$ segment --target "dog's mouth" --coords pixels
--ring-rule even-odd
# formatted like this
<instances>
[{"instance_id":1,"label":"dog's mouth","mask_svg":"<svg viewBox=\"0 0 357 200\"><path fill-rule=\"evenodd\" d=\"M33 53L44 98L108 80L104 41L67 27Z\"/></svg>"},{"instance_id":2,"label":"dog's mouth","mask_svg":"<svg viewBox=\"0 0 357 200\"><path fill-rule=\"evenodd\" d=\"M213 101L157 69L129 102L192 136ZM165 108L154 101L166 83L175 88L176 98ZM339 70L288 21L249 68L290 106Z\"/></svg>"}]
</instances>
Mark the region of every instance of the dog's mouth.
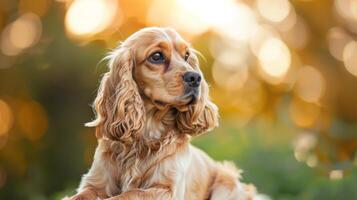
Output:
<instances>
[{"instance_id":1,"label":"dog's mouth","mask_svg":"<svg viewBox=\"0 0 357 200\"><path fill-rule=\"evenodd\" d=\"M171 101L167 101L159 99L153 99L152 102L154 105L156 107L161 110L167 109L169 107L173 107L178 109L179 110L186 110L189 105L193 105L197 103L199 99L200 91L198 88L188 88L190 89L186 89L185 93L183 95L175 97Z\"/></svg>"},{"instance_id":2,"label":"dog's mouth","mask_svg":"<svg viewBox=\"0 0 357 200\"><path fill-rule=\"evenodd\" d=\"M197 102L199 98L199 94L200 92L198 88L190 88L183 97L185 99L187 99L187 101L185 105L189 105L197 103Z\"/></svg>"},{"instance_id":3,"label":"dog's mouth","mask_svg":"<svg viewBox=\"0 0 357 200\"><path fill-rule=\"evenodd\" d=\"M187 110L188 106L196 104L198 102L199 96L197 92L191 92L189 93L188 93L175 99L176 100L172 103L165 102L161 100L154 100L152 101L155 106L156 107L161 110L163 110L170 106L174 107L177 109L182 111Z\"/></svg>"},{"instance_id":4,"label":"dog's mouth","mask_svg":"<svg viewBox=\"0 0 357 200\"><path fill-rule=\"evenodd\" d=\"M185 105L189 105L197 103L198 99L198 96L195 94L194 94L189 97L191 98L190 101Z\"/></svg>"}]
</instances>

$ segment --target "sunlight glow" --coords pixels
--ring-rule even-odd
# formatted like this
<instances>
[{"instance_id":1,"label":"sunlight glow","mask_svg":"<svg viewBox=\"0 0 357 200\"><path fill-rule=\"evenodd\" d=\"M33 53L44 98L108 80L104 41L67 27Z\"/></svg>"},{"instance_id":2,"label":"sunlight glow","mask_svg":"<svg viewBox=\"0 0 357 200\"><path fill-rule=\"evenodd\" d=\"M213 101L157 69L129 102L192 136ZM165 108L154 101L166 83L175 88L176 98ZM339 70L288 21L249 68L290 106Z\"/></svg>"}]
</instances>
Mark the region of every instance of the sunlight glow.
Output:
<instances>
[{"instance_id":1,"label":"sunlight glow","mask_svg":"<svg viewBox=\"0 0 357 200\"><path fill-rule=\"evenodd\" d=\"M355 41L350 41L345 47L343 51L343 60L345 67L347 70L347 71L351 73L352 75L357 76L357 42Z\"/></svg>"},{"instance_id":2,"label":"sunlight glow","mask_svg":"<svg viewBox=\"0 0 357 200\"><path fill-rule=\"evenodd\" d=\"M318 163L318 160L316 156L315 155L312 155L308 156L308 157L306 161L306 164L310 167L316 167Z\"/></svg>"},{"instance_id":3,"label":"sunlight glow","mask_svg":"<svg viewBox=\"0 0 357 200\"><path fill-rule=\"evenodd\" d=\"M317 103L323 95L325 91L325 81L321 73L316 69L310 66L306 66L301 68L298 70L297 80L295 84L295 90L298 96L302 99L307 102L313 102Z\"/></svg>"},{"instance_id":4,"label":"sunlight glow","mask_svg":"<svg viewBox=\"0 0 357 200\"><path fill-rule=\"evenodd\" d=\"M227 1L226 6L218 10L214 16L221 16L219 21L215 24L213 24L216 31L221 34L234 40L244 41L248 40L253 32L256 28L257 24L255 16L251 8L243 3L232 3L231 1Z\"/></svg>"},{"instance_id":5,"label":"sunlight glow","mask_svg":"<svg viewBox=\"0 0 357 200\"><path fill-rule=\"evenodd\" d=\"M301 100L297 98L294 98L290 104L289 106L289 110L291 118L296 125L300 127L307 128L312 127L317 121L321 113L321 108L315 104L306 102Z\"/></svg>"},{"instance_id":6,"label":"sunlight glow","mask_svg":"<svg viewBox=\"0 0 357 200\"><path fill-rule=\"evenodd\" d=\"M258 56L259 62L261 67L264 72L270 76L279 78L285 75L289 69L291 62L291 56L290 52L288 48L284 42L277 38L268 38L262 45L259 51Z\"/></svg>"},{"instance_id":7,"label":"sunlight glow","mask_svg":"<svg viewBox=\"0 0 357 200\"><path fill-rule=\"evenodd\" d=\"M46 112L42 106L37 102L33 101L28 101L30 102L22 102L18 107L19 112L18 113L19 126L23 133L26 138L33 141L36 140L40 139L46 131L48 126L48 121Z\"/></svg>"},{"instance_id":8,"label":"sunlight glow","mask_svg":"<svg viewBox=\"0 0 357 200\"><path fill-rule=\"evenodd\" d=\"M290 47L294 48L295 49L302 49L306 46L308 42L310 37L310 33L308 28L305 22L302 17L297 17L295 24L289 29L288 29L282 33L284 39Z\"/></svg>"},{"instance_id":9,"label":"sunlight glow","mask_svg":"<svg viewBox=\"0 0 357 200\"><path fill-rule=\"evenodd\" d=\"M206 21L204 21L200 15L202 15L202 12L192 12L191 8L186 8L186 2L182 0L173 1L161 0L154 0L149 8L147 16L147 21L150 25L159 26L168 26L174 28L178 31L190 36L198 35L208 30L209 26ZM196 5L195 1L192 1L193 6ZM201 8L197 10L201 10Z\"/></svg>"},{"instance_id":10,"label":"sunlight glow","mask_svg":"<svg viewBox=\"0 0 357 200\"><path fill-rule=\"evenodd\" d=\"M342 170L332 170L329 175L330 179L333 180L338 180L343 178L343 174L344 175Z\"/></svg>"},{"instance_id":11,"label":"sunlight glow","mask_svg":"<svg viewBox=\"0 0 357 200\"><path fill-rule=\"evenodd\" d=\"M248 39L256 24L256 22L254 14L250 7L242 3L237 2L233 0L177 0L173 1L159 0L154 0L151 5L147 16L147 20L151 25L169 26L174 28L179 31L187 33L191 35L198 35L206 31L211 29L232 39L240 40L244 40Z\"/></svg>"},{"instance_id":12,"label":"sunlight glow","mask_svg":"<svg viewBox=\"0 0 357 200\"><path fill-rule=\"evenodd\" d=\"M297 161L302 162L307 161L311 157L307 155L316 145L318 141L316 137L313 133L302 133L296 138L293 145L294 145L294 155ZM310 165L313 165L318 163L313 163L316 161L310 160Z\"/></svg>"},{"instance_id":13,"label":"sunlight glow","mask_svg":"<svg viewBox=\"0 0 357 200\"><path fill-rule=\"evenodd\" d=\"M107 28L112 22L116 16L117 6L117 0L75 0L70 6L66 14L65 20L65 24L67 29L70 33L75 35L80 36L92 35L100 32Z\"/></svg>"},{"instance_id":14,"label":"sunlight glow","mask_svg":"<svg viewBox=\"0 0 357 200\"><path fill-rule=\"evenodd\" d=\"M222 63L216 60L212 67L212 75L214 80L217 84L219 86L229 91L234 91L239 89L243 87L243 86L247 80L249 75L247 67L235 68L226 64Z\"/></svg>"},{"instance_id":15,"label":"sunlight glow","mask_svg":"<svg viewBox=\"0 0 357 200\"><path fill-rule=\"evenodd\" d=\"M6 55L12 56L16 55L20 53L24 50L32 46L38 42L41 36L42 30L42 26L41 21L37 15L31 13L27 13L20 16L17 20L10 24L4 29L1 40L1 48L2 52Z\"/></svg>"},{"instance_id":16,"label":"sunlight glow","mask_svg":"<svg viewBox=\"0 0 357 200\"><path fill-rule=\"evenodd\" d=\"M289 14L291 12L291 8L290 4L288 0L257 0L257 8L260 14L266 19L273 22L280 22L284 20Z\"/></svg>"},{"instance_id":17,"label":"sunlight glow","mask_svg":"<svg viewBox=\"0 0 357 200\"><path fill-rule=\"evenodd\" d=\"M10 31L10 38L9 38L11 42L16 48L23 49L30 47L31 45L39 40L41 31L41 23L40 18L33 14L26 14L22 16L18 19L18 20L14 22Z\"/></svg>"},{"instance_id":18,"label":"sunlight glow","mask_svg":"<svg viewBox=\"0 0 357 200\"><path fill-rule=\"evenodd\" d=\"M335 8L338 14L342 17L348 20L352 20L356 21L357 19L357 0L335 0Z\"/></svg>"},{"instance_id":19,"label":"sunlight glow","mask_svg":"<svg viewBox=\"0 0 357 200\"><path fill-rule=\"evenodd\" d=\"M338 27L334 27L329 30L327 36L329 50L332 56L337 59L341 61L343 61L343 52L345 47L352 39L352 37L342 28Z\"/></svg>"}]
</instances>

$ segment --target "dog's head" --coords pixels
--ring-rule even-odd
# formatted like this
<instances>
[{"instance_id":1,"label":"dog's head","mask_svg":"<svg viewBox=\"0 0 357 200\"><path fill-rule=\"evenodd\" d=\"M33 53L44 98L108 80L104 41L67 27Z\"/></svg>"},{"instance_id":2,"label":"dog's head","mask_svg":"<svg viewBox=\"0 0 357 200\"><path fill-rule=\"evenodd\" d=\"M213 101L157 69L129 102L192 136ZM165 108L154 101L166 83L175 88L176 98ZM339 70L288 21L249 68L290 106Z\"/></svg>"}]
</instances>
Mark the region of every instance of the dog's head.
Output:
<instances>
[{"instance_id":1,"label":"dog's head","mask_svg":"<svg viewBox=\"0 0 357 200\"><path fill-rule=\"evenodd\" d=\"M109 71L104 75L94 104L97 115L97 119L87 125L97 127L97 135L106 137L116 140L129 141L139 136L144 127L145 119L145 107L144 102L152 105L159 110L173 110L176 112L170 112L175 120L174 127L181 133L195 135L211 129L217 125L217 108L209 99L208 90L208 86L199 67L198 59L194 51L186 41L184 41L178 33L172 29L166 28L145 28L133 34L108 56L109 62Z\"/></svg>"}]
</instances>

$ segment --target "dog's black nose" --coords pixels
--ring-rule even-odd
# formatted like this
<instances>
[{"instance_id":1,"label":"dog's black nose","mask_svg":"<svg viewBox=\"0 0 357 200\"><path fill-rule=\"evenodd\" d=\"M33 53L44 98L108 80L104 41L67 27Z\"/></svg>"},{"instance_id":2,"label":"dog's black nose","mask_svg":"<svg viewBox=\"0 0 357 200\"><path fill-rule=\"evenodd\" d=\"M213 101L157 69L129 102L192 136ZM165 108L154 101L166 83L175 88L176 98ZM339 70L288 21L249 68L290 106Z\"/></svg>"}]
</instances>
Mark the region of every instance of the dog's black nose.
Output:
<instances>
[{"instance_id":1,"label":"dog's black nose","mask_svg":"<svg viewBox=\"0 0 357 200\"><path fill-rule=\"evenodd\" d=\"M191 87L198 87L200 85L201 79L202 79L200 74L195 72L186 72L183 77L184 82L185 82Z\"/></svg>"}]
</instances>

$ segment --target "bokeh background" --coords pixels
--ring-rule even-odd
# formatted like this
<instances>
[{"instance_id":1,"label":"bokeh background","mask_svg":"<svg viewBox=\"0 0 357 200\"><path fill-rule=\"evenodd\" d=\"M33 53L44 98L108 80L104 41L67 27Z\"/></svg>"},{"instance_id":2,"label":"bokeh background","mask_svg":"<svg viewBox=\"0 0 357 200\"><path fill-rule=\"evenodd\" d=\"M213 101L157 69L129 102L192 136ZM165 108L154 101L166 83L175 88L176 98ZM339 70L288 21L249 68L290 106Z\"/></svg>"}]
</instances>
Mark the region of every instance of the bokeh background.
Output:
<instances>
[{"instance_id":1,"label":"bokeh background","mask_svg":"<svg viewBox=\"0 0 357 200\"><path fill-rule=\"evenodd\" d=\"M193 143L218 160L233 160L244 171L243 180L255 184L259 191L279 200L302 199L357 199L357 36L357 0L152 0L0 0L0 199L58 199L67 194L72 194L79 183L80 177L89 169L96 144L94 130L82 125L94 118L89 105L95 96L101 74L106 71L105 63L100 62L107 52L132 33L145 26L169 26L175 28L205 57L201 59L201 67L211 86L211 96L220 108L220 127L209 133L194 139Z\"/></svg>"}]
</instances>

